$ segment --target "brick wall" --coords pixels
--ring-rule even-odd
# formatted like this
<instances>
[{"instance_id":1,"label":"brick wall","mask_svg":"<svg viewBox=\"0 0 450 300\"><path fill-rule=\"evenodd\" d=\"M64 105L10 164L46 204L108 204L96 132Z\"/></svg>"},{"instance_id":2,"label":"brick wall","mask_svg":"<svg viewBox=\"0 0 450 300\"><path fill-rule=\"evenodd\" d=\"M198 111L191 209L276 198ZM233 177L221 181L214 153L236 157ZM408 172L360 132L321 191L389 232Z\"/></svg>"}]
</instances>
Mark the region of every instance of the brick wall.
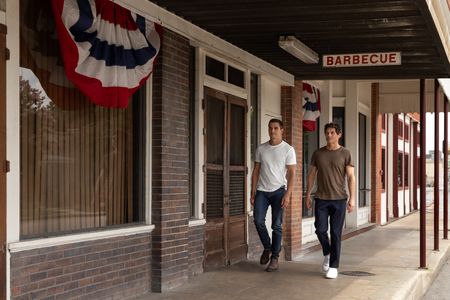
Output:
<instances>
[{"instance_id":1,"label":"brick wall","mask_svg":"<svg viewBox=\"0 0 450 300\"><path fill-rule=\"evenodd\" d=\"M70 299L74 298L81 299L125 299L146 293L150 286L150 271L151 239L150 234L136 235L49 247L19 252L11 254L11 299Z\"/></svg>"},{"instance_id":2,"label":"brick wall","mask_svg":"<svg viewBox=\"0 0 450 300\"><path fill-rule=\"evenodd\" d=\"M187 280L189 271L188 264L188 248L189 230L188 226L189 212L189 119L189 41L182 37L166 29L163 37L162 46L154 72L153 83L153 100L152 181L152 221L156 226L152 236L153 240L152 251L152 290L157 293L182 284Z\"/></svg>"},{"instance_id":3,"label":"brick wall","mask_svg":"<svg viewBox=\"0 0 450 300\"><path fill-rule=\"evenodd\" d=\"M189 244L188 248L189 252L189 275L194 276L203 273L204 251L204 234L205 228L203 224L198 226L189 226Z\"/></svg>"},{"instance_id":4,"label":"brick wall","mask_svg":"<svg viewBox=\"0 0 450 300\"><path fill-rule=\"evenodd\" d=\"M285 139L290 145L294 147L296 153L297 163L295 183L292 197L289 206L285 209L284 222L283 245L286 260L293 260L300 252L302 241L302 160L303 127L302 123L303 119L302 98L302 81L296 81L294 87L282 87L281 92L281 111L285 128Z\"/></svg>"},{"instance_id":5,"label":"brick wall","mask_svg":"<svg viewBox=\"0 0 450 300\"><path fill-rule=\"evenodd\" d=\"M371 129L371 200L371 223L381 224L381 191L382 187L381 178L381 164L382 160L381 147L381 116L379 112L379 83L372 83L371 90L371 116L372 120Z\"/></svg>"}]
</instances>

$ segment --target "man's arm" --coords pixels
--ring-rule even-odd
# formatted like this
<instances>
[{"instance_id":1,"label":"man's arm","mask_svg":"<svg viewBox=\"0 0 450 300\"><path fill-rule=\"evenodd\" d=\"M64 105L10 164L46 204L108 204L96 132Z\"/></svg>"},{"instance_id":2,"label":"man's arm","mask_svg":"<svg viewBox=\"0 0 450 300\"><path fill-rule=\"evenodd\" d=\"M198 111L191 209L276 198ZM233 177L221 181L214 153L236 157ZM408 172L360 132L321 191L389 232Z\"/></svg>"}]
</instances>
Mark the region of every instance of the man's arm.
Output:
<instances>
[{"instance_id":1,"label":"man's arm","mask_svg":"<svg viewBox=\"0 0 450 300\"><path fill-rule=\"evenodd\" d=\"M348 184L348 189L350 194L347 207L348 212L350 213L352 212L354 207L355 207L355 184L354 167L351 165L347 165L346 168L346 172Z\"/></svg>"},{"instance_id":2,"label":"man's arm","mask_svg":"<svg viewBox=\"0 0 450 300\"><path fill-rule=\"evenodd\" d=\"M283 198L281 203L281 207L286 207L289 203L293 190L295 179L295 177L296 165L287 165L287 190Z\"/></svg>"},{"instance_id":3,"label":"man's arm","mask_svg":"<svg viewBox=\"0 0 450 300\"><path fill-rule=\"evenodd\" d=\"M311 198L311 193L315 180L317 172L317 168L316 167L311 165L309 168L307 178L307 187L306 196L305 201L306 199L306 205L308 209L311 209L312 205Z\"/></svg>"},{"instance_id":4,"label":"man's arm","mask_svg":"<svg viewBox=\"0 0 450 300\"><path fill-rule=\"evenodd\" d=\"M254 204L254 199L255 197L257 184L259 179L260 171L260 162L255 162L254 164L254 168L252 174L251 195L250 199L252 207Z\"/></svg>"}]
</instances>

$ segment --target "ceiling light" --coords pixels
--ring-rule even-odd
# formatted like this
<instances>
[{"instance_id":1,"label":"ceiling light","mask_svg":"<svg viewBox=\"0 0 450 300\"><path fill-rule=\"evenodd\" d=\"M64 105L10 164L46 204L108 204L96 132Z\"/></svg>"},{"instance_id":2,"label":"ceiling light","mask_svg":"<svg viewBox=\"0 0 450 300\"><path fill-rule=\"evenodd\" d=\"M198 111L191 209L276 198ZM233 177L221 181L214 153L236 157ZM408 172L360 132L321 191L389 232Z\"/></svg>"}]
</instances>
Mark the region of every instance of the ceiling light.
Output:
<instances>
[{"instance_id":1,"label":"ceiling light","mask_svg":"<svg viewBox=\"0 0 450 300\"><path fill-rule=\"evenodd\" d=\"M306 64L317 64L319 61L319 57L317 53L304 44L294 36L280 36L279 41L279 47L280 47Z\"/></svg>"}]
</instances>

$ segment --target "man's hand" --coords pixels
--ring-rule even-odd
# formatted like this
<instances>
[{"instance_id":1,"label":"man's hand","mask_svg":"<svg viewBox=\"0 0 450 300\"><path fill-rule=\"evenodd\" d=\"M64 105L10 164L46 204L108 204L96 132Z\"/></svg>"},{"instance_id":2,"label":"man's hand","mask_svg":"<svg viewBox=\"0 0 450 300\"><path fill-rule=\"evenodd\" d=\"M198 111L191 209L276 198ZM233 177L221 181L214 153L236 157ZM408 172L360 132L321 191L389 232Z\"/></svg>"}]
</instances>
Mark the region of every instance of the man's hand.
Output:
<instances>
[{"instance_id":1,"label":"man's hand","mask_svg":"<svg viewBox=\"0 0 450 300\"><path fill-rule=\"evenodd\" d=\"M355 200L352 198L351 197L347 204L347 209L348 213L351 213L353 210L355 206Z\"/></svg>"},{"instance_id":2,"label":"man's hand","mask_svg":"<svg viewBox=\"0 0 450 300\"><path fill-rule=\"evenodd\" d=\"M306 206L309 210L310 209L312 208L312 204L311 197L308 193L305 198Z\"/></svg>"},{"instance_id":3,"label":"man's hand","mask_svg":"<svg viewBox=\"0 0 450 300\"><path fill-rule=\"evenodd\" d=\"M255 193L251 193L251 196L250 201L253 208L254 205L255 197Z\"/></svg>"},{"instance_id":4,"label":"man's hand","mask_svg":"<svg viewBox=\"0 0 450 300\"><path fill-rule=\"evenodd\" d=\"M289 203L290 199L290 196L287 192L283 197L282 199L281 206L283 208L287 207Z\"/></svg>"}]
</instances>

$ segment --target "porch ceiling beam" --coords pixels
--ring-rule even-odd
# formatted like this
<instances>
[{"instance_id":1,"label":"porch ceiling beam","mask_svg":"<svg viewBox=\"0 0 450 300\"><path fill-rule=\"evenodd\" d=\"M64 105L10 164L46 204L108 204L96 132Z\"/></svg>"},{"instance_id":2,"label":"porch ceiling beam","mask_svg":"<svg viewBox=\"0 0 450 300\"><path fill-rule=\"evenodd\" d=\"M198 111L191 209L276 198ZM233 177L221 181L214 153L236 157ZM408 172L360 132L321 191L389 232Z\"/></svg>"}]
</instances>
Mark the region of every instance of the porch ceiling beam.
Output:
<instances>
[{"instance_id":1,"label":"porch ceiling beam","mask_svg":"<svg viewBox=\"0 0 450 300\"><path fill-rule=\"evenodd\" d=\"M298 79L328 79L393 78L438 78L450 76L450 66L448 52L448 20L445 16L445 10L440 1L422 0L386 0L380 1L356 0L276 1L259 0L245 1L231 0L226 2L217 0L198 0L192 1L170 0L151 0L176 14L254 55L294 75ZM314 65L306 65L278 47L279 35L293 35L321 56L325 54L333 54L398 51L402 53L402 65L392 66L384 69L379 67L367 68L338 68L334 70L323 68L321 62Z\"/></svg>"}]
</instances>

